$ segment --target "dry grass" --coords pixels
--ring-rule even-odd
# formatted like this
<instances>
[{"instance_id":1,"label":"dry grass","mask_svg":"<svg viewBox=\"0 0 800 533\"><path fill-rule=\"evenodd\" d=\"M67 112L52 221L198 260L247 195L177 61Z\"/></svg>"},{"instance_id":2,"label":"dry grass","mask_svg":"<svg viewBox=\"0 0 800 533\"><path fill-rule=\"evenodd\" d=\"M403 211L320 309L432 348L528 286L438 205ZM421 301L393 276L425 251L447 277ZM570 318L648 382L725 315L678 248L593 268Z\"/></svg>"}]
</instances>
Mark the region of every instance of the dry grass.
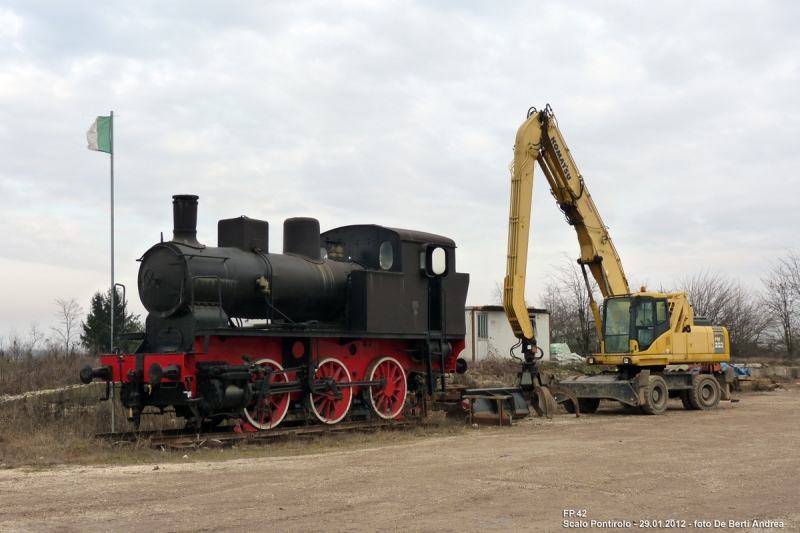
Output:
<instances>
[{"instance_id":1,"label":"dry grass","mask_svg":"<svg viewBox=\"0 0 800 533\"><path fill-rule=\"evenodd\" d=\"M464 385L470 388L480 388L503 387L512 386L521 368L521 362L508 358L491 356L474 363L470 363L467 371L465 374L453 376L453 384L458 385Z\"/></svg>"},{"instance_id":2,"label":"dry grass","mask_svg":"<svg viewBox=\"0 0 800 533\"><path fill-rule=\"evenodd\" d=\"M757 377L752 380L751 384L751 390L756 391L769 391L773 390L779 386L779 385L769 378Z\"/></svg>"},{"instance_id":3,"label":"dry grass","mask_svg":"<svg viewBox=\"0 0 800 533\"><path fill-rule=\"evenodd\" d=\"M47 467L64 464L117 464L178 462L188 460L223 460L237 458L296 455L322 452L331 449L351 449L407 443L422 438L455 435L468 430L462 422L446 419L444 413L432 413L429 420L432 424L409 429L321 434L279 438L260 444L238 444L229 447L170 450L152 449L145 438L131 443L95 438L95 434L110 431L110 402L103 402L88 406L53 409L33 408L29 405L16 402L12 404L0 404L0 468L11 468L24 466ZM182 428L182 420L177 420L168 414L143 417L141 430ZM133 428L123 419L121 405L117 404L117 431L129 431Z\"/></svg>"},{"instance_id":4,"label":"dry grass","mask_svg":"<svg viewBox=\"0 0 800 533\"><path fill-rule=\"evenodd\" d=\"M471 363L466 374L456 376L452 383L456 385L465 385L471 388L512 387L523 364L519 361L509 358L490 356L475 363ZM556 363L541 363L539 367L541 371L551 373L558 379L564 379L565 377L599 372L611 367L594 366L590 367L584 363L579 363L564 365L560 365Z\"/></svg>"},{"instance_id":5,"label":"dry grass","mask_svg":"<svg viewBox=\"0 0 800 533\"><path fill-rule=\"evenodd\" d=\"M266 445L238 445L221 449L171 450L164 451L150 448L146 440L119 443L95 438L95 434L109 432L111 424L111 403L96 401L102 393L93 391L88 400L81 404L54 403L40 398L15 401L0 402L0 467L47 466L62 464L103 464L181 461L187 453L193 458L228 458L312 453L331 448L349 448L407 442L419 438L451 434L465 429L462 423L445 420L443 412L431 414L434 425L399 431L384 430L367 433L337 433L278 439ZM54 354L40 357L0 358L0 396L15 396L32 391L49 390L78 384L78 369L84 363L99 365L97 358L78 354L67 358ZM142 418L141 431L183 428L183 421L168 414L146 414ZM132 431L132 426L125 421L123 406L116 400L116 429L121 432Z\"/></svg>"},{"instance_id":6,"label":"dry grass","mask_svg":"<svg viewBox=\"0 0 800 533\"><path fill-rule=\"evenodd\" d=\"M100 359L83 354L77 354L65 356L55 353L51 353L46 355L34 357L29 356L13 359L4 357L0 358L0 396L8 395L12 396L31 391L49 389L78 384L79 380L79 369L82 364L87 363L97 367Z\"/></svg>"},{"instance_id":7,"label":"dry grass","mask_svg":"<svg viewBox=\"0 0 800 533\"><path fill-rule=\"evenodd\" d=\"M7 465L38 464L52 464L68 462L83 457L91 457L105 447L94 439L94 433L99 427L107 428L108 406L87 408L73 407L65 411L51 410L49 406L36 406L22 402L9 402L0 405L0 463Z\"/></svg>"}]
</instances>

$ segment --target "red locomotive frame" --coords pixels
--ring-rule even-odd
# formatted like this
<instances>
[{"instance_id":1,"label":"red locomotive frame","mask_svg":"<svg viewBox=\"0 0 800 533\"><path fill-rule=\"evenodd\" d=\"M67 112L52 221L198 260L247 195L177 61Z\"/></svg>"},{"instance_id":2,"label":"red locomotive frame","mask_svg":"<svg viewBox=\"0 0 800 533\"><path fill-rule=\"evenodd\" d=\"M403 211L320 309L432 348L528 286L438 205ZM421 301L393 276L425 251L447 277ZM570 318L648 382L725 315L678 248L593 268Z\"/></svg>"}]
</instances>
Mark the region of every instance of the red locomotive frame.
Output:
<instances>
[{"instance_id":1,"label":"red locomotive frame","mask_svg":"<svg viewBox=\"0 0 800 533\"><path fill-rule=\"evenodd\" d=\"M320 422L330 424L343 420L348 415L354 397L364 403L376 417L387 419L400 418L417 404L410 396L409 377L416 373L426 373L424 361L416 360L410 354L414 352L411 341L392 339L360 339L342 343L339 337L308 337L308 343L295 339L292 348L293 357L300 360L308 354L317 368L315 378L332 377L343 391L342 398L336 398L329 394L297 391L274 394L265 399L251 401L244 411L241 427L247 431L265 430L275 427L283 421L291 407L305 401L306 406ZM179 353L146 353L139 357L144 368L149 369L155 364L162 368L178 367L179 373L177 380L165 374L157 384L162 388L174 387L189 399L198 397L198 363L222 363L233 366L251 364L251 383L264 376L256 367L272 370L269 382L273 384L289 384L298 379L298 372L283 372L283 338L276 336L211 336L195 338L195 352ZM110 368L109 381L132 384L136 382L137 355L101 355L100 366ZM457 357L450 357L445 361L444 374L457 372ZM386 384L348 386L348 382L379 381L381 377L386 378ZM459 353L464 349L465 341L452 342L453 353ZM431 361L431 371L441 375L441 362ZM303 353L309 345L312 349L310 354ZM264 409L263 401L269 402L269 409Z\"/></svg>"}]
</instances>

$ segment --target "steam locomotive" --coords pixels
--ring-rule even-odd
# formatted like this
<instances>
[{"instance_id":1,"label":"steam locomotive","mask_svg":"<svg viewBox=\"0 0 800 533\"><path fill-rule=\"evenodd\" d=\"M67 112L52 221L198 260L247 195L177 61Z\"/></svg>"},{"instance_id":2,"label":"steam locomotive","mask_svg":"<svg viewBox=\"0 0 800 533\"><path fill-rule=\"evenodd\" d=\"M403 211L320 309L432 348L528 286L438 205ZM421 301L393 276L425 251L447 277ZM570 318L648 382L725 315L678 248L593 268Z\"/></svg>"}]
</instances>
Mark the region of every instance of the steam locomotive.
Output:
<instances>
[{"instance_id":1,"label":"steam locomotive","mask_svg":"<svg viewBox=\"0 0 800 533\"><path fill-rule=\"evenodd\" d=\"M148 313L144 333L126 337L143 341L134 354L104 354L97 369L85 364L79 372L82 383L96 379L120 385L120 397L129 421L137 426L145 408L162 412L170 407L194 427L233 419L239 429L251 431L272 429L285 420L316 420L327 425L358 416L394 419L416 408L439 387L444 388L444 374L466 371L466 362L456 357L464 348L465 324L463 313L470 275L456 272L455 243L451 239L427 233L369 225L350 225L321 233L318 220L311 218L288 218L283 225L283 254L269 253L269 222L243 217L218 221L218 247L204 246L196 238L198 196L177 195L173 197L173 240L154 245L142 256L138 277L139 296Z\"/></svg>"}]
</instances>

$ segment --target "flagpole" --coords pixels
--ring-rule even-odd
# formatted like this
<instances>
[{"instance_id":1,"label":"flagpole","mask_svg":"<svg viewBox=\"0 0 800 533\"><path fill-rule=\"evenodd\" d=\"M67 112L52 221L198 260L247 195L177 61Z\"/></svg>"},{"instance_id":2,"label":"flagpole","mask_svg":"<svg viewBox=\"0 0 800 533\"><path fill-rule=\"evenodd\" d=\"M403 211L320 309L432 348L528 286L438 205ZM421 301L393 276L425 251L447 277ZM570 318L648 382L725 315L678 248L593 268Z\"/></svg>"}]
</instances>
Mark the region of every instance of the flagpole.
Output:
<instances>
[{"instance_id":1,"label":"flagpole","mask_svg":"<svg viewBox=\"0 0 800 533\"><path fill-rule=\"evenodd\" d=\"M111 353L114 353L114 340L115 288L114 265L114 146L113 123L113 111L110 111L110 119L110 178L111 232L111 285L110 308L110 327L111 339L110 343Z\"/></svg>"},{"instance_id":2,"label":"flagpole","mask_svg":"<svg viewBox=\"0 0 800 533\"><path fill-rule=\"evenodd\" d=\"M113 123L113 109L110 113L110 186L111 212L111 276L110 321L110 326L111 338L110 343L111 353L114 354L114 304L115 296L114 259L114 146ZM111 432L115 433L115 383L112 383L111 408ZM120 376L120 381L122 380L122 376Z\"/></svg>"}]
</instances>

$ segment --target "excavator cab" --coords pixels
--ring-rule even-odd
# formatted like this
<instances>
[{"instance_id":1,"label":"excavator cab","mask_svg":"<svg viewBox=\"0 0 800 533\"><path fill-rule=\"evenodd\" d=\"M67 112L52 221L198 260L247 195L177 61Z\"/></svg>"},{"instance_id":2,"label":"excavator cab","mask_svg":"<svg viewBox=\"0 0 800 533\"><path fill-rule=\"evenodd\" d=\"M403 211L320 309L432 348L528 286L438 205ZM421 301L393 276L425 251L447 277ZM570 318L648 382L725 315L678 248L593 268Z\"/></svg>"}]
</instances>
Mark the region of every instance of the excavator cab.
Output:
<instances>
[{"instance_id":1,"label":"excavator cab","mask_svg":"<svg viewBox=\"0 0 800 533\"><path fill-rule=\"evenodd\" d=\"M625 296L606 299L603 325L603 353L607 354L620 353L629 353L633 351L631 341L636 341L637 351L645 351L652 345L657 338L668 331L670 326L668 302L666 297L660 298L649 296Z\"/></svg>"}]
</instances>

